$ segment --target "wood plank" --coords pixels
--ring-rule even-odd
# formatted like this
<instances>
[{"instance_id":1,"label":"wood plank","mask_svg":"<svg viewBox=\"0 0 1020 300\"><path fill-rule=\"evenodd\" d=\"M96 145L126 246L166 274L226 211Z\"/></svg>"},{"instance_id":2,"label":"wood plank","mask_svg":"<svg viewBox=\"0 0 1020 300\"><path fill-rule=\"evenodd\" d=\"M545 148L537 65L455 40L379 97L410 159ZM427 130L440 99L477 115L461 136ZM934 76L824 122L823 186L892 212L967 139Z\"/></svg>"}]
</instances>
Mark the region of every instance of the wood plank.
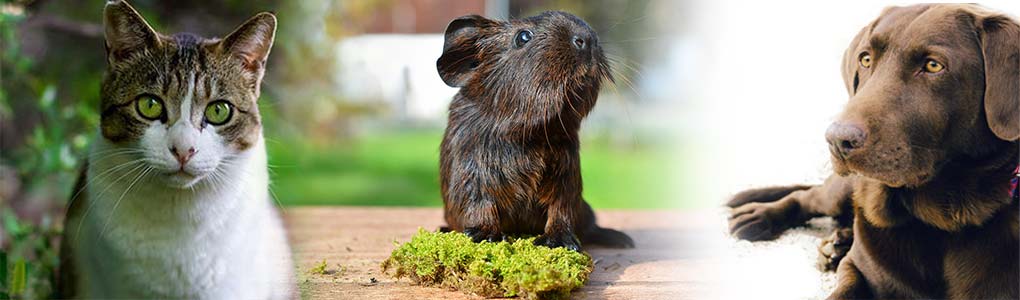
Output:
<instances>
[{"instance_id":1,"label":"wood plank","mask_svg":"<svg viewBox=\"0 0 1020 300\"><path fill-rule=\"evenodd\" d=\"M304 298L343 299L481 299L461 292L412 285L407 279L397 281L381 273L380 264L394 248L394 241L407 241L421 227L431 230L443 225L442 212L437 208L325 207L290 207L283 211L298 269L299 283ZM715 216L709 213L670 211L609 211L598 213L599 223L604 226L623 230L635 239L637 247L633 249L588 249L597 263L587 286L575 292L575 299L672 299L690 297L702 298L713 289L710 283L714 277L708 247L699 247L710 221L704 216ZM329 275L315 275L307 272L322 260L327 260Z\"/></svg>"}]
</instances>

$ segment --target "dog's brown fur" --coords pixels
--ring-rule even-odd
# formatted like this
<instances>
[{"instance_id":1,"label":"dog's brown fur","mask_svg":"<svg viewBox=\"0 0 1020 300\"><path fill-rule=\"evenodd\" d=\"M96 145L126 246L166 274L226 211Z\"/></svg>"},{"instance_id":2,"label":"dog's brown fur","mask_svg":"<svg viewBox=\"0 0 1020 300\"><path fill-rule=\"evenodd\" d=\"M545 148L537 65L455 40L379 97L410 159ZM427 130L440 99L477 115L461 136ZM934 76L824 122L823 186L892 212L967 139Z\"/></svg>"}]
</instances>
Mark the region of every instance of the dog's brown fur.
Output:
<instances>
[{"instance_id":1,"label":"dog's brown fur","mask_svg":"<svg viewBox=\"0 0 1020 300\"><path fill-rule=\"evenodd\" d=\"M836 173L821 186L790 188L787 197L747 197L752 191L732 200L731 232L741 238L755 240L774 238L785 229L819 215L852 217L853 237L837 236L836 240L853 239L844 259L838 251L828 253L831 265L838 263L838 287L829 298L842 299L877 298L901 298L997 299L1020 297L1020 204L1008 198L1009 183L1020 156L1020 26L1015 19L971 5L928 4L890 8L858 34L844 56L843 75L851 99L837 121L858 124L868 136L854 151L842 151L833 146L833 163ZM931 58L945 67L939 72L925 72L924 64ZM869 67L858 62L864 53L873 57Z\"/></svg>"}]
</instances>

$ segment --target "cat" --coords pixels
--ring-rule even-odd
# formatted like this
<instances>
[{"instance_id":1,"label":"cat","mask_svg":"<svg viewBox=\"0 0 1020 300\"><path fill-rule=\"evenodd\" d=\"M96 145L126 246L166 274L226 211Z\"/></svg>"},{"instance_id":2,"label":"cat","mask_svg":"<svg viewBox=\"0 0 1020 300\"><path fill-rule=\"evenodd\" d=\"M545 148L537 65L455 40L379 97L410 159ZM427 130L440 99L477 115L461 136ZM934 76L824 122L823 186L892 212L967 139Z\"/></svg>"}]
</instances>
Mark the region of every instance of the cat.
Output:
<instances>
[{"instance_id":1,"label":"cat","mask_svg":"<svg viewBox=\"0 0 1020 300\"><path fill-rule=\"evenodd\" d=\"M104 25L108 67L101 86L101 118L99 132L72 194L64 227L58 298L282 299L294 297L294 269L283 223L269 195L267 159L257 102L266 61L275 36L276 18L272 13L258 13L223 39L207 39L186 33L163 35L153 30L137 11L124 1L109 1L104 8Z\"/></svg>"}]
</instances>

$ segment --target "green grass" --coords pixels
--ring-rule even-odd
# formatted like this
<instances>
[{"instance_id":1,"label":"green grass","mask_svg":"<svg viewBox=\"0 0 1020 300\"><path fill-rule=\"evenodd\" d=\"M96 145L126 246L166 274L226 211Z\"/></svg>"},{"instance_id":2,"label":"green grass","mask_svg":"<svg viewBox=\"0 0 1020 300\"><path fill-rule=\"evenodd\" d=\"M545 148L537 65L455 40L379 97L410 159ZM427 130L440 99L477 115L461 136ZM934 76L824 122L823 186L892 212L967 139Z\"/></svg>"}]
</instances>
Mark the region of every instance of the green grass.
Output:
<instances>
[{"instance_id":1,"label":"green grass","mask_svg":"<svg viewBox=\"0 0 1020 300\"><path fill-rule=\"evenodd\" d=\"M439 145L442 133L438 131L403 131L389 133L365 135L346 145L312 145L283 138L270 138L267 144L273 181L272 190L282 205L436 206L442 206L438 180ZM642 208L646 209L684 207L684 203L674 201L673 182L679 182L673 170L676 164L673 158L685 156L661 146L630 147L624 149L612 148L604 138L585 138L582 144L582 174L584 181L584 196L595 208Z\"/></svg>"}]
</instances>

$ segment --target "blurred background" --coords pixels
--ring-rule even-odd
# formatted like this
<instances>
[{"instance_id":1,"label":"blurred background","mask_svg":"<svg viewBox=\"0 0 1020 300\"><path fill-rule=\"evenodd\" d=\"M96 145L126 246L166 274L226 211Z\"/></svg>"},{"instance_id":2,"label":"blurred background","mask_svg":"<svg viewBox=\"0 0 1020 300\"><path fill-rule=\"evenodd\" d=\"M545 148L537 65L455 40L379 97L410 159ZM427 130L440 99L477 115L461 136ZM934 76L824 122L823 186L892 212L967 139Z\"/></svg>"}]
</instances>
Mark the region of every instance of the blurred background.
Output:
<instances>
[{"instance_id":1,"label":"blurred background","mask_svg":"<svg viewBox=\"0 0 1020 300\"><path fill-rule=\"evenodd\" d=\"M269 155L273 197L283 205L440 206L438 158L447 105L457 90L444 85L435 71L447 22L464 14L479 14L494 18L527 17L548 9L563 10L581 16L600 34L600 41L612 60L616 82L606 87L582 131L582 168L585 198L597 209L709 210L719 214L720 227L697 246L717 252L724 287L740 283L748 288L725 290L727 298L811 298L818 289L819 274L809 265L781 265L782 259L732 259L721 203L739 190L759 186L795 183L818 183L831 172L823 132L847 98L839 71L843 51L854 35L886 6L910 4L875 1L814 2L547 0L347 0L271 0L171 1L137 0L131 2L159 32L189 31L206 37L223 36L256 12L275 11L280 21L260 100ZM0 267L0 295L31 298L48 296L49 279L56 262L55 239L70 190L98 127L99 86L105 69L101 1L0 0ZM1016 15L1020 12L1019 1L990 1L983 4Z\"/></svg>"},{"instance_id":2,"label":"blurred background","mask_svg":"<svg viewBox=\"0 0 1020 300\"><path fill-rule=\"evenodd\" d=\"M698 48L688 34L690 5L679 1L625 1L535 0L515 1L367 0L351 1L333 0L171 1L139 0L129 1L158 32L169 33L186 31L209 37L225 35L258 11L274 11L280 21L259 103L264 122L274 197L281 205L442 206L438 182L439 143L445 126L447 105L457 90L446 86L437 75L434 62L441 54L445 24L461 15L478 14L501 19L530 16L545 10L563 10L583 17L597 32L612 64L616 81L603 90L598 104L582 130L582 168L585 198L597 209L687 209L708 205L697 196L702 178L686 167L701 156L698 145L682 142L697 131L686 92L696 76ZM28 298L45 294L57 255L53 247L70 190L98 127L99 88L105 68L101 1L3 0L0 10L0 219L0 266L12 264L12 279L0 272L0 291Z\"/></svg>"}]
</instances>

